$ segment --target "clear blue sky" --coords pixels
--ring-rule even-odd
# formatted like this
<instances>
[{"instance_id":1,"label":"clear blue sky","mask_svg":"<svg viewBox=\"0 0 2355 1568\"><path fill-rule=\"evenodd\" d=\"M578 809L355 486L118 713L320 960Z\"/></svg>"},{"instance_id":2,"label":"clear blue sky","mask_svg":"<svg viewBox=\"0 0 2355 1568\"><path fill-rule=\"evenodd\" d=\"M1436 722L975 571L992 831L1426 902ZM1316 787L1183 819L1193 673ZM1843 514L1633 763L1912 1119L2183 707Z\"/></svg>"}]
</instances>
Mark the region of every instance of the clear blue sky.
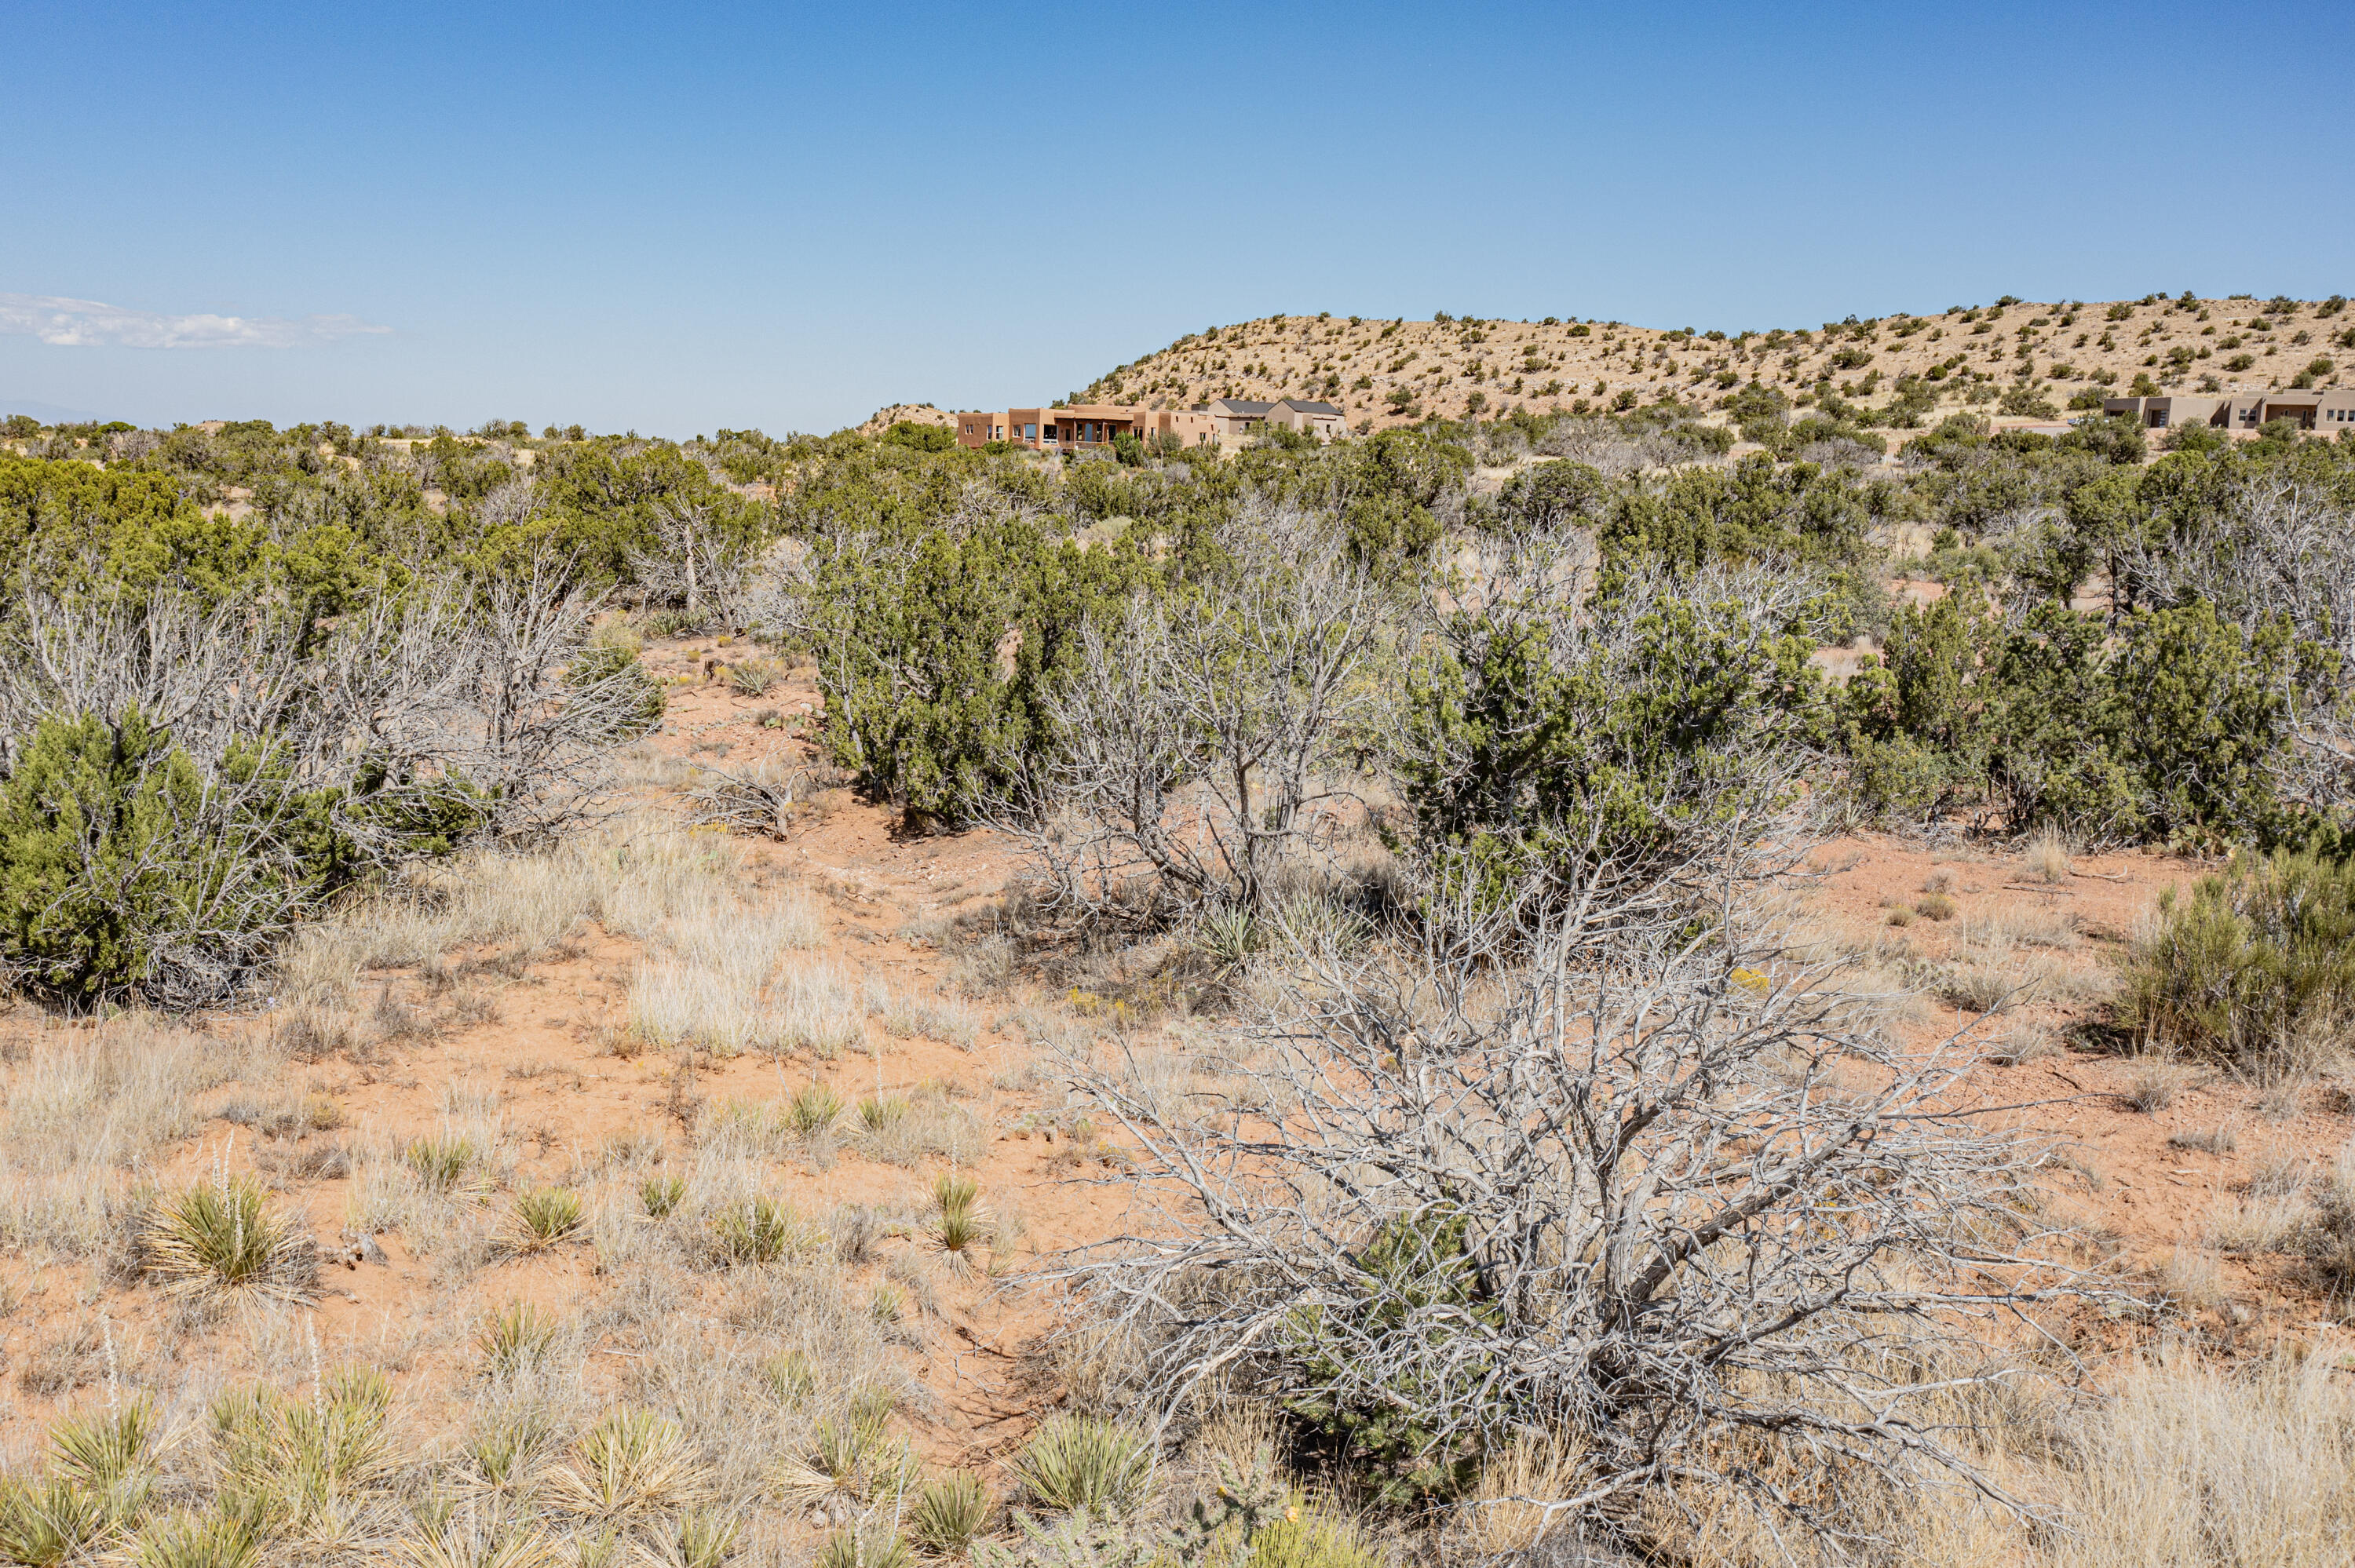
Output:
<instances>
[{"instance_id":1,"label":"clear blue sky","mask_svg":"<svg viewBox=\"0 0 2355 1568\"><path fill-rule=\"evenodd\" d=\"M0 395L150 422L219 416L472 423L495 416L684 435L724 426L829 430L900 398L976 408L1052 398L1185 332L1276 312L1597 317L1733 330L2021 296L2113 297L2152 291L2355 292L2355 17L2341 5L121 5L0 0Z\"/></svg>"}]
</instances>

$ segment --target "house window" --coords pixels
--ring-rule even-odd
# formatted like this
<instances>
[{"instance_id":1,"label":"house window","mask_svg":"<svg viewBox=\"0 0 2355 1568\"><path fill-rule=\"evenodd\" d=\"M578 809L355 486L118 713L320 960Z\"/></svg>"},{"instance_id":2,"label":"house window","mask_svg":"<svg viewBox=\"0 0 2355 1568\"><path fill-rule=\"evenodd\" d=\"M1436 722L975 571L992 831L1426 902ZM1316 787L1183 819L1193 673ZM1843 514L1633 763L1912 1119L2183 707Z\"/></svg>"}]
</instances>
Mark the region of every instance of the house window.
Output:
<instances>
[{"instance_id":1,"label":"house window","mask_svg":"<svg viewBox=\"0 0 2355 1568\"><path fill-rule=\"evenodd\" d=\"M1025 440L1036 440L1039 434L1038 428L1035 423L1024 425Z\"/></svg>"}]
</instances>

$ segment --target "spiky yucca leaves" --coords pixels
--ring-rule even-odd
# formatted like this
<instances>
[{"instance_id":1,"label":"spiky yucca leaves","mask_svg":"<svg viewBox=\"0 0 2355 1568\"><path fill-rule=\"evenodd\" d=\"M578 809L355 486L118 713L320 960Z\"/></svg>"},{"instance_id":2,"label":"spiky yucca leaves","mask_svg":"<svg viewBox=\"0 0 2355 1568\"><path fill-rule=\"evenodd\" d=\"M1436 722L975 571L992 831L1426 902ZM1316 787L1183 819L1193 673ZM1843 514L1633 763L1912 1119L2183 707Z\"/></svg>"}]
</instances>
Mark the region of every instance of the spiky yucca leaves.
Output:
<instances>
[{"instance_id":1,"label":"spiky yucca leaves","mask_svg":"<svg viewBox=\"0 0 2355 1568\"><path fill-rule=\"evenodd\" d=\"M519 1403L506 1408L495 1408L479 1415L464 1448L473 1471L467 1489L489 1495L525 1490L540 1480L545 1460L560 1438L560 1428L552 1412L535 1403Z\"/></svg>"},{"instance_id":2,"label":"spiky yucca leaves","mask_svg":"<svg viewBox=\"0 0 2355 1568\"><path fill-rule=\"evenodd\" d=\"M50 1475L40 1481L11 1478L0 1481L0 1560L29 1568L52 1568L120 1536L144 1510L150 1489L149 1450L158 1421L155 1407L143 1398L117 1410L68 1417L52 1429Z\"/></svg>"},{"instance_id":3,"label":"spiky yucca leaves","mask_svg":"<svg viewBox=\"0 0 2355 1568\"><path fill-rule=\"evenodd\" d=\"M713 1211L709 1223L712 1240L720 1261L733 1265L766 1264L812 1250L821 1239L814 1229L804 1223L792 1207L763 1195L741 1202L731 1202Z\"/></svg>"},{"instance_id":4,"label":"spiky yucca leaves","mask_svg":"<svg viewBox=\"0 0 2355 1568\"><path fill-rule=\"evenodd\" d=\"M784 1118L789 1128L797 1135L805 1137L831 1128L845 1109L845 1099L829 1085L815 1079L794 1094L785 1110Z\"/></svg>"},{"instance_id":5,"label":"spiky yucca leaves","mask_svg":"<svg viewBox=\"0 0 2355 1568\"><path fill-rule=\"evenodd\" d=\"M909 1512L910 1534L926 1550L944 1556L962 1552L987 1531L992 1502L980 1478L968 1470L953 1470L923 1485Z\"/></svg>"},{"instance_id":6,"label":"spiky yucca leaves","mask_svg":"<svg viewBox=\"0 0 2355 1568\"><path fill-rule=\"evenodd\" d=\"M58 1568L112 1534L123 1521L112 1507L112 1496L107 1491L90 1489L65 1478L54 1476L41 1480L0 1479L0 1560L27 1568Z\"/></svg>"},{"instance_id":7,"label":"spiky yucca leaves","mask_svg":"<svg viewBox=\"0 0 2355 1568\"><path fill-rule=\"evenodd\" d=\"M557 1322L528 1302L510 1302L486 1318L475 1333L475 1342L483 1359L485 1374L494 1379L506 1378L543 1361L559 1329Z\"/></svg>"},{"instance_id":8,"label":"spiky yucca leaves","mask_svg":"<svg viewBox=\"0 0 2355 1568\"><path fill-rule=\"evenodd\" d=\"M450 1137L414 1139L404 1150L402 1158L424 1186L432 1191L449 1191L460 1186L480 1157L472 1142L461 1137Z\"/></svg>"},{"instance_id":9,"label":"spiky yucca leaves","mask_svg":"<svg viewBox=\"0 0 2355 1568\"><path fill-rule=\"evenodd\" d=\"M129 1561L137 1568L257 1568L261 1561L261 1543L250 1520L238 1513L218 1509L203 1512L177 1511L144 1529L130 1549Z\"/></svg>"},{"instance_id":10,"label":"spiky yucca leaves","mask_svg":"<svg viewBox=\"0 0 2355 1568\"><path fill-rule=\"evenodd\" d=\"M912 1558L906 1541L894 1532L879 1528L856 1528L834 1535L819 1549L814 1560L814 1568L911 1568Z\"/></svg>"},{"instance_id":11,"label":"spiky yucca leaves","mask_svg":"<svg viewBox=\"0 0 2355 1568\"><path fill-rule=\"evenodd\" d=\"M945 1171L936 1180L934 1192L940 1215L935 1233L944 1251L955 1257L963 1258L984 1234L984 1224L976 1206L979 1190L976 1181L969 1176Z\"/></svg>"},{"instance_id":12,"label":"spiky yucca leaves","mask_svg":"<svg viewBox=\"0 0 2355 1568\"><path fill-rule=\"evenodd\" d=\"M805 1457L785 1459L777 1468L778 1489L807 1499L838 1495L860 1503L903 1497L914 1485L920 1467L905 1440L892 1437L888 1428L892 1405L888 1395L871 1392L856 1398L847 1411L817 1423Z\"/></svg>"},{"instance_id":13,"label":"spiky yucca leaves","mask_svg":"<svg viewBox=\"0 0 2355 1568\"><path fill-rule=\"evenodd\" d=\"M678 1520L675 1530L655 1539L648 1554L662 1568L722 1568L732 1552L741 1529L739 1520L715 1511L698 1510L687 1513Z\"/></svg>"},{"instance_id":14,"label":"spiky yucca leaves","mask_svg":"<svg viewBox=\"0 0 2355 1568\"><path fill-rule=\"evenodd\" d=\"M177 1294L206 1295L248 1291L290 1300L305 1300L316 1279L315 1246L272 1205L264 1190L250 1176L223 1174L202 1181L159 1202L148 1220L146 1238L149 1266Z\"/></svg>"},{"instance_id":15,"label":"spiky yucca leaves","mask_svg":"<svg viewBox=\"0 0 2355 1568\"><path fill-rule=\"evenodd\" d=\"M383 1374L368 1369L347 1369L330 1374L309 1401L261 1388L227 1395L214 1405L212 1419L221 1476L223 1509L250 1524L257 1539L330 1542L357 1551L374 1539L365 1513L385 1499L397 1462L389 1427L390 1388Z\"/></svg>"},{"instance_id":16,"label":"spiky yucca leaves","mask_svg":"<svg viewBox=\"0 0 2355 1568\"><path fill-rule=\"evenodd\" d=\"M1143 1502L1151 1484L1155 1457L1150 1445L1137 1433L1114 1423L1083 1416L1056 1415L1045 1422L1013 1459L1010 1468L1026 1491L1045 1508L1059 1514L1083 1510L1112 1517L1123 1517Z\"/></svg>"},{"instance_id":17,"label":"spiky yucca leaves","mask_svg":"<svg viewBox=\"0 0 2355 1568\"><path fill-rule=\"evenodd\" d=\"M556 1568L567 1560L556 1542L539 1530L511 1524L481 1526L470 1520L462 1523L454 1520L403 1542L403 1556L415 1568Z\"/></svg>"},{"instance_id":18,"label":"spiky yucca leaves","mask_svg":"<svg viewBox=\"0 0 2355 1568\"><path fill-rule=\"evenodd\" d=\"M666 1218L677 1210L687 1196L687 1185L684 1179L675 1174L663 1173L647 1178L640 1186L640 1197L646 1214L655 1221Z\"/></svg>"},{"instance_id":19,"label":"spiky yucca leaves","mask_svg":"<svg viewBox=\"0 0 2355 1568\"><path fill-rule=\"evenodd\" d=\"M701 1501L709 1492L709 1478L677 1424L647 1411L619 1408L608 1412L575 1444L570 1463L549 1472L548 1489L552 1498L570 1511L597 1520L622 1521L683 1510Z\"/></svg>"},{"instance_id":20,"label":"spiky yucca leaves","mask_svg":"<svg viewBox=\"0 0 2355 1568\"><path fill-rule=\"evenodd\" d=\"M578 1234L586 1223L583 1201L577 1192L558 1188L542 1188L525 1192L517 1198L513 1213L513 1241L518 1251L536 1252L561 1242Z\"/></svg>"}]
</instances>

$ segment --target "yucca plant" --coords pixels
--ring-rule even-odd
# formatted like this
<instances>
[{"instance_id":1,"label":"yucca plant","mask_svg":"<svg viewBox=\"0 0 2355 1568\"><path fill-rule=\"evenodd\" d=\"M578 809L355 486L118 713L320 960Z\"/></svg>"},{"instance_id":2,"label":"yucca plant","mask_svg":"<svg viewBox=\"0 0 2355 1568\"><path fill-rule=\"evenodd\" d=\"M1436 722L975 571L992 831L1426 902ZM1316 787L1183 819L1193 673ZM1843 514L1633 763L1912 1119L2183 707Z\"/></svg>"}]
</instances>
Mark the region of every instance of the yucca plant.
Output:
<instances>
[{"instance_id":1,"label":"yucca plant","mask_svg":"<svg viewBox=\"0 0 2355 1568\"><path fill-rule=\"evenodd\" d=\"M404 1554L414 1568L555 1568L570 1560L555 1542L540 1531L508 1524L494 1529L473 1529L470 1524L464 1526L449 1523L404 1542Z\"/></svg>"},{"instance_id":2,"label":"yucca plant","mask_svg":"<svg viewBox=\"0 0 2355 1568\"><path fill-rule=\"evenodd\" d=\"M569 1189L545 1188L521 1193L515 1202L514 1215L517 1244L525 1251L536 1251L558 1244L579 1232L586 1221L581 1195Z\"/></svg>"},{"instance_id":3,"label":"yucca plant","mask_svg":"<svg viewBox=\"0 0 2355 1568\"><path fill-rule=\"evenodd\" d=\"M666 1218L677 1210L687 1196L687 1185L684 1178L669 1173L662 1173L648 1178L640 1185L640 1196L647 1216L658 1220Z\"/></svg>"},{"instance_id":4,"label":"yucca plant","mask_svg":"<svg viewBox=\"0 0 2355 1568\"><path fill-rule=\"evenodd\" d=\"M40 1480L0 1479L0 1559L28 1568L57 1568L101 1542L123 1522L109 1490L91 1488L61 1475Z\"/></svg>"},{"instance_id":5,"label":"yucca plant","mask_svg":"<svg viewBox=\"0 0 2355 1568\"><path fill-rule=\"evenodd\" d=\"M807 1250L815 1238L791 1207L762 1195L725 1205L712 1213L710 1230L723 1260L737 1265L772 1263L790 1254Z\"/></svg>"},{"instance_id":6,"label":"yucca plant","mask_svg":"<svg viewBox=\"0 0 2355 1568\"><path fill-rule=\"evenodd\" d=\"M647 1411L618 1408L605 1414L575 1445L572 1464L556 1471L551 1479L551 1494L568 1510L600 1520L623 1520L692 1506L709 1495L709 1478L677 1424Z\"/></svg>"},{"instance_id":7,"label":"yucca plant","mask_svg":"<svg viewBox=\"0 0 2355 1568\"><path fill-rule=\"evenodd\" d=\"M913 1558L904 1538L882 1529L860 1527L832 1536L815 1553L813 1568L910 1568Z\"/></svg>"},{"instance_id":8,"label":"yucca plant","mask_svg":"<svg viewBox=\"0 0 2355 1568\"><path fill-rule=\"evenodd\" d=\"M494 1378L502 1378L541 1362L558 1333L558 1324L528 1302L515 1301L491 1314L477 1330L474 1341L483 1357L485 1373Z\"/></svg>"},{"instance_id":9,"label":"yucca plant","mask_svg":"<svg viewBox=\"0 0 2355 1568\"><path fill-rule=\"evenodd\" d=\"M975 1207L979 1192L977 1182L970 1176L943 1171L936 1181L934 1191L940 1216L935 1231L944 1251L962 1257L982 1235L983 1226Z\"/></svg>"},{"instance_id":10,"label":"yucca plant","mask_svg":"<svg viewBox=\"0 0 2355 1568\"><path fill-rule=\"evenodd\" d=\"M1015 1457L1009 1468L1026 1491L1046 1510L1067 1513L1082 1508L1100 1514L1124 1516L1143 1502L1152 1480L1154 1454L1148 1443L1137 1433L1114 1423L1083 1416L1060 1414L1050 1417Z\"/></svg>"},{"instance_id":11,"label":"yucca plant","mask_svg":"<svg viewBox=\"0 0 2355 1568\"><path fill-rule=\"evenodd\" d=\"M805 1398L814 1391L816 1383L809 1356L798 1351L784 1351L767 1358L762 1366L764 1378L780 1401L794 1403Z\"/></svg>"},{"instance_id":12,"label":"yucca plant","mask_svg":"<svg viewBox=\"0 0 2355 1568\"><path fill-rule=\"evenodd\" d=\"M495 1417L472 1435L465 1450L484 1489L496 1492L520 1486L534 1477L539 1459L558 1436L554 1420L543 1407L528 1406Z\"/></svg>"},{"instance_id":13,"label":"yucca plant","mask_svg":"<svg viewBox=\"0 0 2355 1568\"><path fill-rule=\"evenodd\" d=\"M723 1568L741 1531L740 1520L713 1511L695 1510L682 1516L671 1539L665 1543L669 1549L661 1560L669 1568Z\"/></svg>"},{"instance_id":14,"label":"yucca plant","mask_svg":"<svg viewBox=\"0 0 2355 1568\"><path fill-rule=\"evenodd\" d=\"M149 1265L176 1292L194 1294L248 1290L288 1299L305 1299L315 1272L315 1253L310 1243L273 1210L263 1189L249 1176L219 1174L210 1181L201 1181L157 1205L148 1223Z\"/></svg>"},{"instance_id":15,"label":"yucca plant","mask_svg":"<svg viewBox=\"0 0 2355 1568\"><path fill-rule=\"evenodd\" d=\"M459 1185L479 1157L472 1142L463 1138L451 1136L414 1139L403 1151L403 1159L423 1185L431 1191L447 1191Z\"/></svg>"},{"instance_id":16,"label":"yucca plant","mask_svg":"<svg viewBox=\"0 0 2355 1568\"><path fill-rule=\"evenodd\" d=\"M843 1098L830 1085L814 1080L794 1094L787 1107L784 1118L791 1130L798 1136L806 1137L831 1128L842 1113L845 1104Z\"/></svg>"},{"instance_id":17,"label":"yucca plant","mask_svg":"<svg viewBox=\"0 0 2355 1568\"><path fill-rule=\"evenodd\" d=\"M155 1404L143 1397L113 1410L72 1416L59 1422L51 1433L52 1467L57 1474L84 1487L101 1490L115 1489L137 1478L157 1426L158 1415Z\"/></svg>"},{"instance_id":18,"label":"yucca plant","mask_svg":"<svg viewBox=\"0 0 2355 1568\"><path fill-rule=\"evenodd\" d=\"M902 1497L915 1482L919 1466L906 1441L891 1437L888 1425L891 1406L889 1397L870 1393L854 1400L848 1410L820 1421L814 1430L806 1459L790 1459L779 1467L779 1489L805 1497L842 1496L861 1503Z\"/></svg>"},{"instance_id":19,"label":"yucca plant","mask_svg":"<svg viewBox=\"0 0 2355 1568\"><path fill-rule=\"evenodd\" d=\"M858 1103L858 1114L861 1122L868 1133L879 1133L888 1129L906 1115L910 1107L905 1097L896 1095L863 1097Z\"/></svg>"},{"instance_id":20,"label":"yucca plant","mask_svg":"<svg viewBox=\"0 0 2355 1568\"><path fill-rule=\"evenodd\" d=\"M236 1500L235 1514L256 1538L352 1518L354 1505L379 1495L394 1473L396 1459L389 1426L390 1384L381 1373L368 1368L346 1368L329 1374L310 1400L293 1399L268 1389L250 1389L217 1401L211 1415L221 1462L221 1496Z\"/></svg>"},{"instance_id":21,"label":"yucca plant","mask_svg":"<svg viewBox=\"0 0 2355 1568\"><path fill-rule=\"evenodd\" d=\"M890 1285L879 1285L874 1290L869 1302L870 1314L877 1322L887 1326L897 1323L904 1313L905 1295L899 1287Z\"/></svg>"},{"instance_id":22,"label":"yucca plant","mask_svg":"<svg viewBox=\"0 0 2355 1568\"><path fill-rule=\"evenodd\" d=\"M960 1468L925 1483L909 1512L909 1531L918 1544L943 1556L961 1552L987 1531L992 1502L979 1476Z\"/></svg>"},{"instance_id":23,"label":"yucca plant","mask_svg":"<svg viewBox=\"0 0 2355 1568\"><path fill-rule=\"evenodd\" d=\"M138 1568L254 1568L261 1561L261 1542L250 1520L223 1508L203 1512L179 1511L153 1523L141 1532L129 1552L128 1561Z\"/></svg>"}]
</instances>

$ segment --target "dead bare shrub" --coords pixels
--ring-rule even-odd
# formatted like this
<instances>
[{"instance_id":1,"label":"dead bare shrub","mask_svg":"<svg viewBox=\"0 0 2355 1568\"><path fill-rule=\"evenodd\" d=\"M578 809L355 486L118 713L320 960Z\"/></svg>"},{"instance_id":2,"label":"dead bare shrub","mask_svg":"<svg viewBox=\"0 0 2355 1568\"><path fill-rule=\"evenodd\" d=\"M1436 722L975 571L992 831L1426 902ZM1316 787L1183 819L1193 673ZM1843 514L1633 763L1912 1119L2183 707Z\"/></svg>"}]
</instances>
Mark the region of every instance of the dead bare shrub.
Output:
<instances>
[{"instance_id":1,"label":"dead bare shrub","mask_svg":"<svg viewBox=\"0 0 2355 1568\"><path fill-rule=\"evenodd\" d=\"M1952 1389L2001 1377L1985 1340L1996 1318L2077 1287L2024 1217L2038 1151L1955 1115L1945 1097L1979 1058L1957 1040L1916 1052L1885 1042L1812 969L1792 967L1777 934L1728 923L1701 943L1673 931L1563 938L1568 916L1510 952L1453 938L1349 959L1303 949L1244 1076L1281 1077L1295 1113L1171 1116L1126 1073L1082 1070L1078 1080L1139 1150L1141 1186L1199 1214L1069 1267L1138 1347L1136 1399L1165 1422L1212 1385L1266 1390L1345 1446L1393 1496L1451 1489L1530 1430L1567 1436L1544 1502L1564 1526L1623 1518L1626 1495L1670 1486L1720 1489L1769 1517L1838 1532L1838 1507L1801 1510L1763 1476L1757 1455L1804 1455L1835 1492L1935 1477L2005 1496L1924 1410Z\"/></svg>"}]
</instances>

